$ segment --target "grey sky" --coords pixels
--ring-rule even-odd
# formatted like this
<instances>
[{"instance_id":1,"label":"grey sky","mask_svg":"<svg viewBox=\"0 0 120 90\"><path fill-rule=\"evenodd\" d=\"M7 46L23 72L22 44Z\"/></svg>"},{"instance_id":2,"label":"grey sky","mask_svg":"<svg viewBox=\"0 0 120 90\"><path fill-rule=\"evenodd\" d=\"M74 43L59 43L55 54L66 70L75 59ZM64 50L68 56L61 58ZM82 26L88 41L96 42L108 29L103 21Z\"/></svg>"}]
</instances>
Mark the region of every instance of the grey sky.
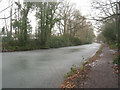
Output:
<instances>
[{"instance_id":1,"label":"grey sky","mask_svg":"<svg viewBox=\"0 0 120 90\"><path fill-rule=\"evenodd\" d=\"M90 0L69 0L74 3L75 3L77 8L81 11L82 15L86 15L90 14L90 7L89 9L90 5ZM9 0L2 0L0 3L0 11L9 6L10 5ZM8 18L9 14L10 9L5 10L4 12L0 13L0 18L4 17L4 14L6 18L7 16ZM4 20L0 20L0 22L1 24L1 21L4 22ZM12 1L16 1L18 0L14 0ZM22 1L24 0L19 0ZM0 27L1 29L1 25ZM88 11L89 11L89 12L88 13Z\"/></svg>"},{"instance_id":2,"label":"grey sky","mask_svg":"<svg viewBox=\"0 0 120 90\"><path fill-rule=\"evenodd\" d=\"M95 15L93 14L98 12L92 10L91 7L91 2L95 0L70 0L70 2L74 3L76 7L76 8L80 10L81 14L87 17L91 16L89 15ZM4 9L10 5L9 1L11 0L8 0L2 0L0 3L0 11ZM31 13L29 16L29 17L32 22L31 23L33 27L34 25L35 27L36 23L35 20L36 22L35 17L33 17L34 15L34 13ZM5 10L4 12L0 13L0 17L1 18L3 18L5 14L5 17L8 17L9 15L9 13L10 9ZM5 22L4 24L5 20L2 20L0 19L0 27L1 29L5 24ZM9 25L9 19L6 20L8 25ZM94 25L94 21L90 21L93 23ZM13 1L19 1L17 0L12 0ZM102 0L105 1L109 1L107 0ZM21 2L24 0L20 0ZM117 0L112 0L115 1ZM33 29L35 29L34 27Z\"/></svg>"}]
</instances>

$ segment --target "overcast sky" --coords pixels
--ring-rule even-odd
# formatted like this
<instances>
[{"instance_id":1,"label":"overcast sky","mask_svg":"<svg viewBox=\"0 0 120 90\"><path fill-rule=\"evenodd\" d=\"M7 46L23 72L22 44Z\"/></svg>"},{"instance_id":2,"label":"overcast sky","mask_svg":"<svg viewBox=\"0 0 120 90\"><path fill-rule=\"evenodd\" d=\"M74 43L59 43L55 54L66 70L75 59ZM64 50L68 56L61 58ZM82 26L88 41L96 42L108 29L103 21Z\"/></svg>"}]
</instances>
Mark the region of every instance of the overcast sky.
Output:
<instances>
[{"instance_id":1,"label":"overcast sky","mask_svg":"<svg viewBox=\"0 0 120 90\"><path fill-rule=\"evenodd\" d=\"M80 10L81 14L87 17L91 15L90 14L94 15L95 10L94 13L91 8L91 2L95 0L70 0L70 2L74 3L76 7L76 8ZM4 9L9 6L10 6L10 5L9 1L11 0L0 0L0 11ZM7 17L9 16L9 13L10 9L5 10L4 12L0 12L0 18L4 18L4 16ZM32 22L31 24L34 26L35 24L35 17L31 17L35 14L33 13L30 15L29 16ZM5 22L4 24L5 20L0 19L0 28L2 28L5 24ZM8 25L10 23L8 18L7 23ZM19 1L17 0L12 0L15 1ZM24 0L20 0L21 2ZM90 21L94 23L93 24L95 23L92 21ZM117 0L113 0L115 1Z\"/></svg>"},{"instance_id":2,"label":"overcast sky","mask_svg":"<svg viewBox=\"0 0 120 90\"><path fill-rule=\"evenodd\" d=\"M89 15L91 12L90 13L91 9L90 5L91 7L91 1L93 0L71 0L71 2L75 3L77 8L78 9L79 9L83 16L84 15Z\"/></svg>"},{"instance_id":3,"label":"overcast sky","mask_svg":"<svg viewBox=\"0 0 120 90\"><path fill-rule=\"evenodd\" d=\"M77 8L81 11L82 15L85 15L90 14L90 1L92 0L69 0L74 3L75 3ZM10 5L9 0L0 0L0 11L4 9ZM4 11L5 12L0 13L0 18L3 18L5 13L5 17L9 16L9 10L11 9L8 9ZM5 21L4 20L0 20L1 21ZM24 0L19 0L22 1ZM18 0L14 0L16 1ZM2 22L0 22L0 23L1 23ZM1 26L0 25L0 27L1 27Z\"/></svg>"}]
</instances>

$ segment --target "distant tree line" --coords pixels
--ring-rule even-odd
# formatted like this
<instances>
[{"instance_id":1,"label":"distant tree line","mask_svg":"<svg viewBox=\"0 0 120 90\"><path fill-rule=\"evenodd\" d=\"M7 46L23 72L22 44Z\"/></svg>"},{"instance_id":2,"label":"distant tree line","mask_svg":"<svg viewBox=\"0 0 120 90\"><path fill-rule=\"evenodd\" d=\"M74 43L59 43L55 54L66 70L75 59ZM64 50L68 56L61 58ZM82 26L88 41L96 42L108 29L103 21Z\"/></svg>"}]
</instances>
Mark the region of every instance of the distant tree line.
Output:
<instances>
[{"instance_id":1,"label":"distant tree line","mask_svg":"<svg viewBox=\"0 0 120 90\"><path fill-rule=\"evenodd\" d=\"M17 8L15 8L15 12L14 19L12 16L12 27L9 31L6 24L2 29L1 35L4 35L3 40L3 51L11 51L24 50L28 50L44 48L54 48L68 46L74 45L78 45L92 43L93 40L95 36L93 32L93 27L91 23L86 21L85 17L81 15L80 11L75 8L71 3L65 0L64 2L41 2L37 3L35 2L33 3L29 2L25 2L22 4L18 1L19 2L15 2L15 4ZM35 32L36 33L32 33L33 30L29 20L28 15L35 10L35 14L37 25Z\"/></svg>"}]
</instances>

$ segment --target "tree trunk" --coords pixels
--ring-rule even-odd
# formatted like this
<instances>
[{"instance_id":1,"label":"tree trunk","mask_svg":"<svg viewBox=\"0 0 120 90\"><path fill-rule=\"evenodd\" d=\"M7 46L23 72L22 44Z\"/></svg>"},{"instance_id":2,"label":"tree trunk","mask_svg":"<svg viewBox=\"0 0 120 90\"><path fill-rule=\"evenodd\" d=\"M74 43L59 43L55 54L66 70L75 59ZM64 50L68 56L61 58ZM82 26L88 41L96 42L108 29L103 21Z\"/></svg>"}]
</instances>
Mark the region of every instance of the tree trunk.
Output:
<instances>
[{"instance_id":1,"label":"tree trunk","mask_svg":"<svg viewBox=\"0 0 120 90\"><path fill-rule=\"evenodd\" d=\"M8 35L8 30L7 26L6 19L5 20L5 26L7 37ZM5 18L5 16L3 17Z\"/></svg>"},{"instance_id":2,"label":"tree trunk","mask_svg":"<svg viewBox=\"0 0 120 90\"><path fill-rule=\"evenodd\" d=\"M12 8L11 6L10 13L10 35L12 38Z\"/></svg>"},{"instance_id":3,"label":"tree trunk","mask_svg":"<svg viewBox=\"0 0 120 90\"><path fill-rule=\"evenodd\" d=\"M118 18L119 16L118 25L118 51L120 51L120 1L119 3L119 8L118 15L119 13Z\"/></svg>"}]
</instances>

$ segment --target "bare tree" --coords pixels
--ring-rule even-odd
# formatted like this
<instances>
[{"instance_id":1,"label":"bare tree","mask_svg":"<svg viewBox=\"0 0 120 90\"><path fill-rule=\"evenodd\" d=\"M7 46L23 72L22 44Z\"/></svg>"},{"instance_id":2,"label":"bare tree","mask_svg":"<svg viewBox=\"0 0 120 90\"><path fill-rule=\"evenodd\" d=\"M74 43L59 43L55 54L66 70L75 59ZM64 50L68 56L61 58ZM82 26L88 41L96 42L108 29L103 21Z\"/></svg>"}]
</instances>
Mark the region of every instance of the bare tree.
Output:
<instances>
[{"instance_id":1,"label":"bare tree","mask_svg":"<svg viewBox=\"0 0 120 90\"><path fill-rule=\"evenodd\" d=\"M102 2L104 1L98 1L100 0L96 1L96 0L92 2L92 5L93 9L94 9L100 13L97 13L96 17L98 18L93 17L94 20L99 21L105 22L111 20L111 19L114 20L115 19L117 15L116 11L117 7L116 6L116 2L111 1L113 0L108 0L105 2L106 1Z\"/></svg>"},{"instance_id":2,"label":"bare tree","mask_svg":"<svg viewBox=\"0 0 120 90\"><path fill-rule=\"evenodd\" d=\"M82 16L79 10L74 10L73 15L72 13L72 18L69 19L68 27L68 31L69 30L71 35L73 36L71 37L74 37L78 30L82 29L84 26L83 25L85 18L86 17Z\"/></svg>"},{"instance_id":3,"label":"bare tree","mask_svg":"<svg viewBox=\"0 0 120 90\"><path fill-rule=\"evenodd\" d=\"M61 25L63 27L63 31L62 29L63 35L66 35L68 31L68 25L69 21L72 17L72 14L74 10L74 6L68 1L64 1L64 2L60 4L59 10L58 13L60 14L58 14L61 19L61 22L59 22L59 29L61 29ZM60 32L61 32L62 31L60 31Z\"/></svg>"}]
</instances>

